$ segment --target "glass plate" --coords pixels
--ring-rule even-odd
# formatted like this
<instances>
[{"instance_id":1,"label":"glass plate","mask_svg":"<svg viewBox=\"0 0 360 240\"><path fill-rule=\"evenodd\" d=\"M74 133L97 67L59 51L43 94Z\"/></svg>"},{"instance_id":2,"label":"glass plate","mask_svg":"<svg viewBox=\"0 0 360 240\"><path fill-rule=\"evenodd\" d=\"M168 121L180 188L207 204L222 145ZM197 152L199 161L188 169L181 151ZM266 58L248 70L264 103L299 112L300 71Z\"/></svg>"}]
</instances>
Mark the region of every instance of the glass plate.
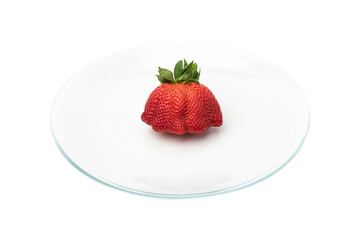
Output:
<instances>
[{"instance_id":1,"label":"glass plate","mask_svg":"<svg viewBox=\"0 0 360 240\"><path fill-rule=\"evenodd\" d=\"M288 163L299 150L304 141L309 125L309 111L306 98L296 82L279 68L256 56L236 49L217 45L194 43L167 43L128 50L103 59L91 65L72 78L62 89L54 102L51 115L51 127L57 146L68 161L84 174L108 186L138 194L161 197L193 197L218 194L240 189L254 184L272 175ZM180 136L171 134L154 132L151 127L142 122L140 117L149 94L160 84L156 77L158 66L172 70L176 62L184 58L196 61L201 69L200 82L206 85L215 95L223 111L223 127L211 128L202 134Z\"/></svg>"}]
</instances>

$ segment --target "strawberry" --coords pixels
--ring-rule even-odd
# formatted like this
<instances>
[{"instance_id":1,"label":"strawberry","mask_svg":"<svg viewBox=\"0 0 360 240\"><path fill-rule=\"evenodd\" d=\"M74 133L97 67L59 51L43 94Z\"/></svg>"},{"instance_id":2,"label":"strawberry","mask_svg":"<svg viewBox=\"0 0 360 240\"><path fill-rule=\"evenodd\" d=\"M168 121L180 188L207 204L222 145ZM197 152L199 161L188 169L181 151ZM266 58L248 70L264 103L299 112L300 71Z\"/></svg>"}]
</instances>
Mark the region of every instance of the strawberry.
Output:
<instances>
[{"instance_id":1,"label":"strawberry","mask_svg":"<svg viewBox=\"0 0 360 240\"><path fill-rule=\"evenodd\" d=\"M156 75L161 84L150 95L146 103L144 111L141 116L142 121L152 126L153 130L159 132L166 132L181 135L187 133L201 133L213 126L218 127L222 125L222 114L220 106L212 92L204 85L199 83L200 72L197 71L197 64L193 62L188 64L184 58L184 61L180 60L175 66L174 71L174 75L170 70L164 69L159 67L159 75Z\"/></svg>"}]
</instances>

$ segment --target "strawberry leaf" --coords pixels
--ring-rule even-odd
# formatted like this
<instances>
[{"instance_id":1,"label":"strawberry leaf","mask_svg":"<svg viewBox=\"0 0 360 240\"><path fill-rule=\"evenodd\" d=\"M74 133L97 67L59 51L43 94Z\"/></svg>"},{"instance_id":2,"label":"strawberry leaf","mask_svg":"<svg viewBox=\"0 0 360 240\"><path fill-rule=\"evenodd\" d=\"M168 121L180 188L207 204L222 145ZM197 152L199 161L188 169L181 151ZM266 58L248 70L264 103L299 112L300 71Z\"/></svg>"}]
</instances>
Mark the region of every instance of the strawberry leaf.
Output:
<instances>
[{"instance_id":1,"label":"strawberry leaf","mask_svg":"<svg viewBox=\"0 0 360 240\"><path fill-rule=\"evenodd\" d=\"M187 79L191 79L192 77L192 72L190 70L187 75Z\"/></svg>"},{"instance_id":2,"label":"strawberry leaf","mask_svg":"<svg viewBox=\"0 0 360 240\"><path fill-rule=\"evenodd\" d=\"M161 68L159 66L159 75L163 78L167 80L174 81L173 74L170 70Z\"/></svg>"},{"instance_id":3,"label":"strawberry leaf","mask_svg":"<svg viewBox=\"0 0 360 240\"><path fill-rule=\"evenodd\" d=\"M174 75L175 79L178 79L181 75L181 73L183 69L183 62L181 59L180 62L179 60L175 66L174 71Z\"/></svg>"},{"instance_id":4,"label":"strawberry leaf","mask_svg":"<svg viewBox=\"0 0 360 240\"><path fill-rule=\"evenodd\" d=\"M194 63L191 68L190 70L191 74L192 77L195 78L197 78L195 76L197 72L197 65L198 64Z\"/></svg>"},{"instance_id":5,"label":"strawberry leaf","mask_svg":"<svg viewBox=\"0 0 360 240\"><path fill-rule=\"evenodd\" d=\"M182 75L178 78L179 81L187 79L187 74L186 73Z\"/></svg>"},{"instance_id":6,"label":"strawberry leaf","mask_svg":"<svg viewBox=\"0 0 360 240\"><path fill-rule=\"evenodd\" d=\"M161 84L165 83L165 81L160 75L156 75Z\"/></svg>"},{"instance_id":7,"label":"strawberry leaf","mask_svg":"<svg viewBox=\"0 0 360 240\"><path fill-rule=\"evenodd\" d=\"M168 69L160 68L158 69L159 75L156 75L161 84L167 83L174 84L178 84L180 83L185 84L189 82L194 82L199 84L200 71L201 70L197 71L198 65L192 61L188 64L185 59L177 62L174 68L174 74L169 70Z\"/></svg>"},{"instance_id":8,"label":"strawberry leaf","mask_svg":"<svg viewBox=\"0 0 360 240\"><path fill-rule=\"evenodd\" d=\"M193 61L191 62L185 67L184 68L182 72L182 76L185 72L186 74L191 68L193 64Z\"/></svg>"}]
</instances>

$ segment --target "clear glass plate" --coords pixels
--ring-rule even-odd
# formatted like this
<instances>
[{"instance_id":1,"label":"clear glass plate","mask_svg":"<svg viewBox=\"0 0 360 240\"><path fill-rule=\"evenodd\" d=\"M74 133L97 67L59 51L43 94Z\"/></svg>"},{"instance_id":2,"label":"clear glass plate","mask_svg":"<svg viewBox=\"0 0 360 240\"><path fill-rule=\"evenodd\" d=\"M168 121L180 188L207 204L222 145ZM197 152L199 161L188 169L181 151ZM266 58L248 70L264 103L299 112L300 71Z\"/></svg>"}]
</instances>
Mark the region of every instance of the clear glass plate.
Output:
<instances>
[{"instance_id":1,"label":"clear glass plate","mask_svg":"<svg viewBox=\"0 0 360 240\"><path fill-rule=\"evenodd\" d=\"M193 197L218 194L244 188L267 178L287 164L297 153L304 141L309 125L309 111L306 97L294 80L276 66L254 55L224 46L195 43L167 43L128 50L103 59L91 65L72 78L59 93L53 105L51 116L51 129L57 145L67 160L84 174L108 186L138 194L161 197ZM196 61L201 69L200 82L206 85L215 95L223 111L223 127L211 128L202 134L180 136L155 132L140 119L148 95L160 84L155 76L158 66L172 70L175 63L182 58Z\"/></svg>"}]
</instances>

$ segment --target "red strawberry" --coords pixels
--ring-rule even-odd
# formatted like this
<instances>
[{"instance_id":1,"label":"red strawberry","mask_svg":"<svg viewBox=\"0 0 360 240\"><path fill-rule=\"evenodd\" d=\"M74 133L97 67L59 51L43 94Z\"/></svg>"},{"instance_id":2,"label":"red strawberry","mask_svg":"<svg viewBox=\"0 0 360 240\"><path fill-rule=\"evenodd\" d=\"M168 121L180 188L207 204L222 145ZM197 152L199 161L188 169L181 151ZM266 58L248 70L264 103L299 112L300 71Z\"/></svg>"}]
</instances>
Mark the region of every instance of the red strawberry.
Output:
<instances>
[{"instance_id":1,"label":"red strawberry","mask_svg":"<svg viewBox=\"0 0 360 240\"><path fill-rule=\"evenodd\" d=\"M181 135L185 133L201 133L213 126L218 127L222 125L222 113L218 102L210 90L204 85L199 83L200 72L197 71L197 64L193 62L187 64L186 60L180 60L176 65L174 71L174 78L172 72L166 69L159 68L159 74L157 76L161 84L151 93L146 103L144 111L141 116L142 121L152 126L153 130L160 132L167 132Z\"/></svg>"}]
</instances>

